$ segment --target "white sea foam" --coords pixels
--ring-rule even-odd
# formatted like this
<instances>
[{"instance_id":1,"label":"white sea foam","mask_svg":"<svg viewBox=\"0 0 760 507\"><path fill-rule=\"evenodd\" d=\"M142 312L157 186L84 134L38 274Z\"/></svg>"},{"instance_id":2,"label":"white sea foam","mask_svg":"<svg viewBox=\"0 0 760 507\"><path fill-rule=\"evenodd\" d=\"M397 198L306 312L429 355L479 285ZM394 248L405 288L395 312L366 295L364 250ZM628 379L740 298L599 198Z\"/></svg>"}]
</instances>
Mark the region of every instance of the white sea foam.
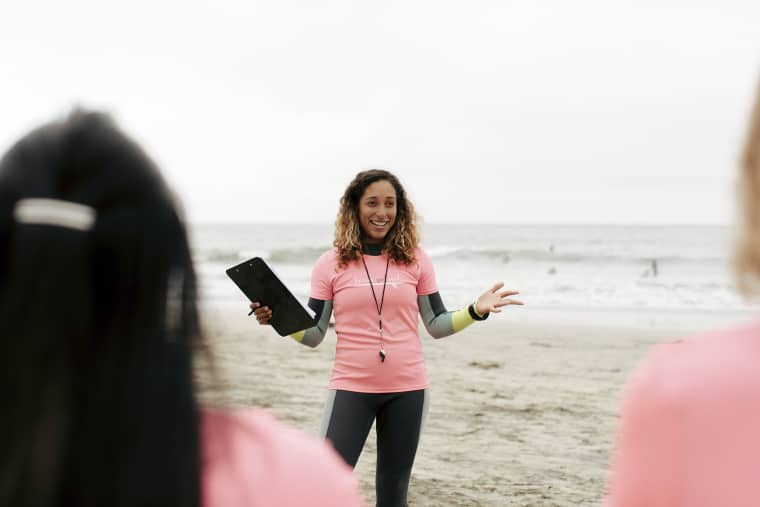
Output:
<instances>
[{"instance_id":1,"label":"white sea foam","mask_svg":"<svg viewBox=\"0 0 760 507\"><path fill-rule=\"evenodd\" d=\"M455 307L466 304L497 280L504 280L508 287L518 289L526 303L543 307L714 309L747 309L735 289L730 269L730 229L720 227L574 226L428 225L423 228L423 246L433 260L441 295L448 306ZM304 299L308 298L311 269L320 254L332 247L332 225L257 225L202 225L193 227L192 236L203 297L212 302L246 302L224 274L226 268L257 254L274 266L294 293Z\"/></svg>"}]
</instances>

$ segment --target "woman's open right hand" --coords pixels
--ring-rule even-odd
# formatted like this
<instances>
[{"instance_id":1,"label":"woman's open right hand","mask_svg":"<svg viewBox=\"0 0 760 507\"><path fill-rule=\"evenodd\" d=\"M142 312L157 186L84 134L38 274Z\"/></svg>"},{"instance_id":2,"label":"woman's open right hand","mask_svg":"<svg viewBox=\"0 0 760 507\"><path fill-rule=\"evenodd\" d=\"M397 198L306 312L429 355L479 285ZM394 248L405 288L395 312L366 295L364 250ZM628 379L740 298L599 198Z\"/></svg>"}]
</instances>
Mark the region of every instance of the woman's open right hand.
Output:
<instances>
[{"instance_id":1,"label":"woman's open right hand","mask_svg":"<svg viewBox=\"0 0 760 507\"><path fill-rule=\"evenodd\" d=\"M267 306L263 306L258 302L254 302L249 305L260 325L269 325L272 317L272 313L271 309Z\"/></svg>"}]
</instances>

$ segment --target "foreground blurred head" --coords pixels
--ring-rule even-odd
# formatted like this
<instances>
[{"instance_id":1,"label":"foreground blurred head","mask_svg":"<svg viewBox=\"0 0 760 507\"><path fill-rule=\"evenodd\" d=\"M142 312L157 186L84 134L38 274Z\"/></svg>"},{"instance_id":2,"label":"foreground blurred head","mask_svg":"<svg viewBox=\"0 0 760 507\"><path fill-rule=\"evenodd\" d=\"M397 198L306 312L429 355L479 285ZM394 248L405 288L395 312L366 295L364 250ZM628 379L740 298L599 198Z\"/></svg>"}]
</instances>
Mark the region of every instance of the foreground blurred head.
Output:
<instances>
[{"instance_id":1,"label":"foreground blurred head","mask_svg":"<svg viewBox=\"0 0 760 507\"><path fill-rule=\"evenodd\" d=\"M0 505L76 505L80 506L163 505L198 505L198 419L192 378L192 352L199 335L195 296L195 281L185 230L175 202L155 166L142 150L101 113L76 112L61 121L45 125L19 140L0 161L0 400L3 415L0 419Z\"/></svg>"},{"instance_id":2,"label":"foreground blurred head","mask_svg":"<svg viewBox=\"0 0 760 507\"><path fill-rule=\"evenodd\" d=\"M740 210L738 244L736 251L736 265L739 287L746 296L754 296L760 292L760 87L759 85L751 114L749 127L740 163L740 171L738 187Z\"/></svg>"}]
</instances>

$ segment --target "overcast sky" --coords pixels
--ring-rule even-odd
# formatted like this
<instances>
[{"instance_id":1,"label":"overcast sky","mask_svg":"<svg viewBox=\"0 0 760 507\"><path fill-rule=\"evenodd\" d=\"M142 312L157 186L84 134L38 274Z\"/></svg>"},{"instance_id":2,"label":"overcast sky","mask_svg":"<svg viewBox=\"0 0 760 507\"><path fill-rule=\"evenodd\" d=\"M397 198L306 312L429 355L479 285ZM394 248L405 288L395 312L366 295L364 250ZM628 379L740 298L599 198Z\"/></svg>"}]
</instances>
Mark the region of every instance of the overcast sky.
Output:
<instances>
[{"instance_id":1,"label":"overcast sky","mask_svg":"<svg viewBox=\"0 0 760 507\"><path fill-rule=\"evenodd\" d=\"M731 223L735 166L752 97L760 72L760 2L756 0L677 0L323 1L134 1L129 2L28 0L0 5L0 145L3 151L29 128L78 104L108 110L157 160L194 222L333 222L340 194L358 169L388 167L402 179L426 223Z\"/></svg>"}]
</instances>

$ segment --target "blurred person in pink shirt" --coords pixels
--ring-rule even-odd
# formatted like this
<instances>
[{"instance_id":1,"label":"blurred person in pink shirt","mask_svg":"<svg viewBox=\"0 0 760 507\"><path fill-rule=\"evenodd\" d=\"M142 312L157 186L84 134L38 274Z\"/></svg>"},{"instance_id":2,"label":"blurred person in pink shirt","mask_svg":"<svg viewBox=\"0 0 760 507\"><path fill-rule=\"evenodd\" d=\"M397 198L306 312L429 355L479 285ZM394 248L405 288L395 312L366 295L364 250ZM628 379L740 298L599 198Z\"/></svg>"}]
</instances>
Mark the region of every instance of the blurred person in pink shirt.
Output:
<instances>
[{"instance_id":1,"label":"blurred person in pink shirt","mask_svg":"<svg viewBox=\"0 0 760 507\"><path fill-rule=\"evenodd\" d=\"M204 350L196 300L196 280L184 223L178 205L155 164L103 114L76 111L63 120L46 124L20 139L0 160L0 448L0 505L22 507L108 507L364 506L353 471L324 442L283 426L262 410L203 410L198 406L193 370L193 356Z\"/></svg>"},{"instance_id":2,"label":"blurred person in pink shirt","mask_svg":"<svg viewBox=\"0 0 760 507\"><path fill-rule=\"evenodd\" d=\"M611 507L760 507L760 353L760 322L732 329L705 333L676 342L656 346L631 377L625 391L605 505ZM741 161L739 188L742 220L736 252L736 270L740 287L746 296L757 295L760 278L760 87L758 92Z\"/></svg>"}]
</instances>

